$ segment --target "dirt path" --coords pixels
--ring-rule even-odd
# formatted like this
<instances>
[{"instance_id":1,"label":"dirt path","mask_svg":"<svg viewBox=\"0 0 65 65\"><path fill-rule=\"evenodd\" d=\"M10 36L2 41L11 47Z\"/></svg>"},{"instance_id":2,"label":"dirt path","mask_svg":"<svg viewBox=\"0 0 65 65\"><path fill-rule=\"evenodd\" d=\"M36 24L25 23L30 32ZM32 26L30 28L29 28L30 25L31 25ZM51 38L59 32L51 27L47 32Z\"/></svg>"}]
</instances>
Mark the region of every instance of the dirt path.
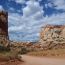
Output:
<instances>
[{"instance_id":1,"label":"dirt path","mask_svg":"<svg viewBox=\"0 0 65 65\"><path fill-rule=\"evenodd\" d=\"M65 65L65 59L59 59L51 58L47 58L43 57L45 58L37 57L30 56L24 55L22 55L22 59L25 61L23 65ZM21 63L21 65L22 65L22 64Z\"/></svg>"}]
</instances>

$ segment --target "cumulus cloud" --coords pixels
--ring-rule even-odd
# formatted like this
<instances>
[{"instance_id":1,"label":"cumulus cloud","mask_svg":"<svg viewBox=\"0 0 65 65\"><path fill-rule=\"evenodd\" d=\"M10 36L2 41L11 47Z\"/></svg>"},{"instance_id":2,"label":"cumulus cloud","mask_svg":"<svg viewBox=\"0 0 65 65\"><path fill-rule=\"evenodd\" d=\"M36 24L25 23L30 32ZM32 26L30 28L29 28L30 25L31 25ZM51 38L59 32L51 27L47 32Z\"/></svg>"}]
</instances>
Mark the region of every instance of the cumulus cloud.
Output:
<instances>
[{"instance_id":1,"label":"cumulus cloud","mask_svg":"<svg viewBox=\"0 0 65 65\"><path fill-rule=\"evenodd\" d=\"M1 4L0 6L0 10L4 10L3 6Z\"/></svg>"},{"instance_id":2,"label":"cumulus cloud","mask_svg":"<svg viewBox=\"0 0 65 65\"><path fill-rule=\"evenodd\" d=\"M22 16L16 13L9 13L8 19L9 21L9 29L8 30L9 32L14 31L20 31L24 28L22 27L25 27L25 24L24 23L20 21L21 17Z\"/></svg>"},{"instance_id":3,"label":"cumulus cloud","mask_svg":"<svg viewBox=\"0 0 65 65\"><path fill-rule=\"evenodd\" d=\"M58 14L53 14L52 16L48 17L47 17L43 20L46 21L47 24L54 24L58 25L65 24L65 13L62 13Z\"/></svg>"},{"instance_id":4,"label":"cumulus cloud","mask_svg":"<svg viewBox=\"0 0 65 65\"><path fill-rule=\"evenodd\" d=\"M65 24L65 12L56 14L52 14L51 16L46 16L48 15L44 16L43 15L45 11L42 9L45 9L41 7L39 3L39 1L40 1L42 0L35 1L37 0L30 0L26 2L26 6L27 5L24 9L23 7L23 16L17 13L9 13L9 31L10 35L9 33L11 40L14 35L14 40L16 37L16 40L23 40L24 42L24 40L28 41L32 41L38 39L39 37L40 28L45 25L48 24ZM61 1L57 0L51 0L53 1L49 0L50 1L47 5L46 3L45 5L47 9L48 6L52 8L53 7L57 9L61 9L65 10L64 5L65 7L65 4L61 4L63 3L65 3L64 0L59 0ZM20 2L21 4L21 1L24 1L26 0L20 0L20 1L18 0L19 1L18 4ZM61 8L60 4L61 5L63 6ZM14 32L14 34L11 33Z\"/></svg>"},{"instance_id":5,"label":"cumulus cloud","mask_svg":"<svg viewBox=\"0 0 65 65\"><path fill-rule=\"evenodd\" d=\"M24 34L25 33L27 34L23 37L21 37L21 39L25 39L26 41L26 39L36 37L37 39L38 35L39 29L41 25L40 21L43 17L43 15L44 11L43 11L41 6L38 4L40 3L34 0L31 0L26 3L28 5L24 8L23 9L23 16L21 16L18 14L14 13L10 13L9 16L9 32L21 32L21 30ZM20 33L19 36L24 35ZM13 23L13 21L14 21L14 22ZM40 25L39 26L39 24L40 24ZM10 34L11 36L11 33Z\"/></svg>"},{"instance_id":6,"label":"cumulus cloud","mask_svg":"<svg viewBox=\"0 0 65 65\"><path fill-rule=\"evenodd\" d=\"M45 6L46 8L51 7L52 9L53 5L52 3L46 3Z\"/></svg>"},{"instance_id":7,"label":"cumulus cloud","mask_svg":"<svg viewBox=\"0 0 65 65\"><path fill-rule=\"evenodd\" d=\"M16 25L20 24L25 23L25 24L28 28L32 26L32 25L37 23L40 22L36 20L40 19L39 20L43 17L43 11L40 6L38 2L34 1L35 2L31 1L28 1L27 4L27 8L26 6L23 10L23 16L17 15L19 14L10 14L9 18L10 22L12 19L16 21L14 22L18 24ZM20 22L15 22L18 21ZM31 20L30 21L30 19L31 19ZM36 21L37 21L37 22L36 23ZM29 24L30 24L30 25L29 26ZM10 31L11 31L11 30L10 29Z\"/></svg>"},{"instance_id":8,"label":"cumulus cloud","mask_svg":"<svg viewBox=\"0 0 65 65\"><path fill-rule=\"evenodd\" d=\"M61 9L65 10L65 0L49 0L50 2L51 3L47 5L50 7L54 5L56 9ZM51 4L52 3L54 4Z\"/></svg>"},{"instance_id":9,"label":"cumulus cloud","mask_svg":"<svg viewBox=\"0 0 65 65\"><path fill-rule=\"evenodd\" d=\"M32 1L29 1L25 4L27 4L27 7L23 8L23 16L27 16L25 17L31 16L37 13L37 12L41 12L42 13L43 12L42 7L38 4L40 3L34 0L30 0Z\"/></svg>"},{"instance_id":10,"label":"cumulus cloud","mask_svg":"<svg viewBox=\"0 0 65 65\"><path fill-rule=\"evenodd\" d=\"M25 0L15 0L16 3L23 4L27 1Z\"/></svg>"}]
</instances>

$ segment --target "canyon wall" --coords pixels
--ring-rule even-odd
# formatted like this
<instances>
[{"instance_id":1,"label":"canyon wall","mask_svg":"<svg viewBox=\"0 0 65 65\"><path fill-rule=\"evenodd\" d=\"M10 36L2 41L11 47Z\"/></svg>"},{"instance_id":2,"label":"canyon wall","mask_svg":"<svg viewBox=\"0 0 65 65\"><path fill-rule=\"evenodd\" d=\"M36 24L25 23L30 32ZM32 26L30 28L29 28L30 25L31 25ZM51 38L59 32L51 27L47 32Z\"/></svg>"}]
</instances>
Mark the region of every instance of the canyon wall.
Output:
<instances>
[{"instance_id":1,"label":"canyon wall","mask_svg":"<svg viewBox=\"0 0 65 65\"><path fill-rule=\"evenodd\" d=\"M2 45L7 45L8 37L8 13L4 11L0 11L0 45L1 45L4 44Z\"/></svg>"},{"instance_id":2,"label":"canyon wall","mask_svg":"<svg viewBox=\"0 0 65 65\"><path fill-rule=\"evenodd\" d=\"M65 26L63 25L45 25L47 26L43 27L40 33L40 39L39 43L41 47L45 49L58 48L65 48Z\"/></svg>"}]
</instances>

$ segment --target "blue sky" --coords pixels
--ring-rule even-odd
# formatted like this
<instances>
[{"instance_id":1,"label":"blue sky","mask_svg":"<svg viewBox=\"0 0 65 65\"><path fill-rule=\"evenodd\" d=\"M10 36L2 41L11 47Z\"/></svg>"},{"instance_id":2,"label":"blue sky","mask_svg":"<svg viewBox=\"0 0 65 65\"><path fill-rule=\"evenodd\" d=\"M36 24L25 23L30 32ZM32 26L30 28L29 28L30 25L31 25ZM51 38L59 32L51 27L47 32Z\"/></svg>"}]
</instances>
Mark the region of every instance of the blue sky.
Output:
<instances>
[{"instance_id":1,"label":"blue sky","mask_svg":"<svg viewBox=\"0 0 65 65\"><path fill-rule=\"evenodd\" d=\"M23 41L35 41L39 40L40 36L40 34L39 34L41 30L41 27L47 24L57 24L57 25L61 24L65 24L65 0L0 0L0 10L4 10L8 11L8 21L9 25L7 26L10 28L8 28L10 39L10 40Z\"/></svg>"}]
</instances>

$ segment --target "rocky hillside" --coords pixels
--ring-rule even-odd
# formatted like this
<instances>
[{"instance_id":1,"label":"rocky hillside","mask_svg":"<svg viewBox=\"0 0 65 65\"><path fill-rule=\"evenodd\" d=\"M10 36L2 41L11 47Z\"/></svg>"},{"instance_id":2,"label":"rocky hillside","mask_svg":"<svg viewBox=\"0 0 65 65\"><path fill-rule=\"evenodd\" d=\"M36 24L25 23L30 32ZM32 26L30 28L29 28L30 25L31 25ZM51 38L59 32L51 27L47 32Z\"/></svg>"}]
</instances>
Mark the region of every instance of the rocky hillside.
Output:
<instances>
[{"instance_id":1,"label":"rocky hillside","mask_svg":"<svg viewBox=\"0 0 65 65\"><path fill-rule=\"evenodd\" d=\"M46 26L42 28L40 35L40 39L39 43L42 48L45 49L49 49L56 48L54 49L59 48L65 48L65 26L63 25L46 25Z\"/></svg>"}]
</instances>

